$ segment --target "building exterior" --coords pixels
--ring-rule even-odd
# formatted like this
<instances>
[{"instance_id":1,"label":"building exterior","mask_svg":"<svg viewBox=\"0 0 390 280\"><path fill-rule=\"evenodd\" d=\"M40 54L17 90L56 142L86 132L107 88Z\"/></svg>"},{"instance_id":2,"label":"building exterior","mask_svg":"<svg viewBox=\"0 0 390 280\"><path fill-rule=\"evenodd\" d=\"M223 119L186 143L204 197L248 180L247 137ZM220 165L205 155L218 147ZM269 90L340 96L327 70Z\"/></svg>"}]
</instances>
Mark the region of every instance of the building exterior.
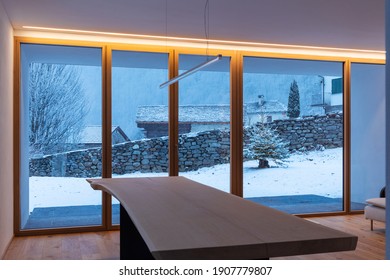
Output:
<instances>
[{"instance_id":1,"label":"building exterior","mask_svg":"<svg viewBox=\"0 0 390 280\"><path fill-rule=\"evenodd\" d=\"M230 129L230 104L212 105L185 105L179 106L179 132L180 134L218 129ZM141 128L146 138L160 137L168 135L168 106L158 105L154 106L139 106L137 112L136 119L137 127ZM260 96L258 102L244 104L244 125L252 125L262 120L265 122L271 122L274 120L286 118L287 108L283 103L273 100L265 101L263 96Z\"/></svg>"},{"instance_id":2,"label":"building exterior","mask_svg":"<svg viewBox=\"0 0 390 280\"><path fill-rule=\"evenodd\" d=\"M338 78L336 79L332 79L332 89L330 98L330 102L325 106L325 111L326 113L342 111L343 109L343 80L342 78Z\"/></svg>"},{"instance_id":3,"label":"building exterior","mask_svg":"<svg viewBox=\"0 0 390 280\"><path fill-rule=\"evenodd\" d=\"M90 126L86 126L82 131L80 135L80 138L73 142L73 144L77 145L78 148L88 148L92 147L101 146L102 142L102 126L100 125L92 125ZM124 132L119 126L112 126L111 132L112 136L112 145L125 142L130 141L130 140Z\"/></svg>"},{"instance_id":4,"label":"building exterior","mask_svg":"<svg viewBox=\"0 0 390 280\"><path fill-rule=\"evenodd\" d=\"M244 104L244 125L249 126L261 121L264 122L271 122L275 120L283 119L287 118L287 107L280 102L276 100L272 100L266 101L263 95L259 95L259 100L256 102L248 103Z\"/></svg>"},{"instance_id":5,"label":"building exterior","mask_svg":"<svg viewBox=\"0 0 390 280\"><path fill-rule=\"evenodd\" d=\"M230 123L230 105L225 104L221 105L185 105L179 106L179 132L180 134L210 130L219 129L229 129ZM157 106L139 106L137 112L136 119L137 127L142 129L146 138L160 137L168 135L168 106L159 105Z\"/></svg>"}]
</instances>

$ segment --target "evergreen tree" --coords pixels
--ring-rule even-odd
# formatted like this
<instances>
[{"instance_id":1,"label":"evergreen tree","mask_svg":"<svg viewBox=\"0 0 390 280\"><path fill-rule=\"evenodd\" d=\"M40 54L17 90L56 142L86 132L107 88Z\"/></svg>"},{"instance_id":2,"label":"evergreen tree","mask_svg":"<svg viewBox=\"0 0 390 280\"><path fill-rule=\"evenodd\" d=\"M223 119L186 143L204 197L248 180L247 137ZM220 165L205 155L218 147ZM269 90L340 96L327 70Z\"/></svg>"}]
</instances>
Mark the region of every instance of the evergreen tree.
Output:
<instances>
[{"instance_id":1,"label":"evergreen tree","mask_svg":"<svg viewBox=\"0 0 390 280\"><path fill-rule=\"evenodd\" d=\"M300 102L299 89L296 80L294 80L292 84L291 82L290 88L290 92L289 94L288 103L287 116L290 118L298 118L300 114Z\"/></svg>"},{"instance_id":2,"label":"evergreen tree","mask_svg":"<svg viewBox=\"0 0 390 280\"><path fill-rule=\"evenodd\" d=\"M273 160L277 165L282 165L289 156L288 143L283 140L277 133L276 131L266 126L263 122L259 122L258 124L254 126L251 134L251 138L247 153L247 157L258 160L259 161L258 168L269 168L269 160Z\"/></svg>"}]
</instances>

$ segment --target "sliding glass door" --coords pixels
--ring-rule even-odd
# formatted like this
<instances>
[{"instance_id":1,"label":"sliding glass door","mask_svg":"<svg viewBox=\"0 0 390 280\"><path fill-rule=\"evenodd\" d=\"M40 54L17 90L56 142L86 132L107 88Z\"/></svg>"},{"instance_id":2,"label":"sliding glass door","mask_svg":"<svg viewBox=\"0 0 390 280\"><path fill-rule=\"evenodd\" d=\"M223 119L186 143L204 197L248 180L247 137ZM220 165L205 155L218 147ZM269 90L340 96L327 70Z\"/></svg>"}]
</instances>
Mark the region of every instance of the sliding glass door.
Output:
<instances>
[{"instance_id":1,"label":"sliding glass door","mask_svg":"<svg viewBox=\"0 0 390 280\"><path fill-rule=\"evenodd\" d=\"M84 178L91 177L101 177L102 170L101 155L101 123L102 53L100 48L57 46L53 45L21 44L20 115L20 172L19 176L20 184L19 192L20 216L20 229L35 229L65 227L102 225L102 193L91 188Z\"/></svg>"},{"instance_id":2,"label":"sliding glass door","mask_svg":"<svg viewBox=\"0 0 390 280\"><path fill-rule=\"evenodd\" d=\"M243 137L244 145L243 186L244 198L290 213L297 214L342 211L343 205L343 64L338 62L330 62L266 58L244 57L244 90L243 107L244 133Z\"/></svg>"},{"instance_id":3,"label":"sliding glass door","mask_svg":"<svg viewBox=\"0 0 390 280\"><path fill-rule=\"evenodd\" d=\"M384 65L352 63L350 69L350 98L344 98L344 72L346 61L330 61L257 57L246 56L235 64L231 75L231 54L241 59L241 55L227 51L221 60L179 81L178 88L158 88L169 78L169 69L180 74L215 57L195 54L194 50L174 50L166 51L148 48L144 51L118 46L102 45L98 47L39 44L21 41L16 49L21 64L16 65L19 93L16 97L17 106L15 159L18 163L16 182L18 231L81 227L110 229L119 222L119 201L99 191L93 190L85 179L107 177L135 177L179 175L227 192L243 193L243 198L294 214L304 214L338 212L349 210L344 204L344 194L350 194L350 210L363 210L366 198L377 197L385 182L384 155L384 117L385 77ZM346 134L351 141L350 158L344 160L344 127L350 127L343 121L351 119L351 131ZM242 115L243 123L233 127L235 132L244 130L231 136L231 112ZM344 190L344 168L351 164L351 189ZM174 136L176 143L169 143L168 130L169 125ZM344 116L344 106L350 108L350 116ZM168 162L170 155L178 161ZM344 104L344 100L351 100L351 104ZM231 163L231 150L235 156ZM243 183L241 187L241 170L243 175ZM241 97L241 77L243 93Z\"/></svg>"},{"instance_id":4,"label":"sliding glass door","mask_svg":"<svg viewBox=\"0 0 390 280\"><path fill-rule=\"evenodd\" d=\"M179 175L222 190L228 192L230 191L230 57L224 57L219 61L187 77L179 82L179 106L178 110L179 120L179 141L178 145L179 149ZM196 66L210 59L207 56L197 55L183 55L179 55L179 74L180 74Z\"/></svg>"},{"instance_id":5,"label":"sliding glass door","mask_svg":"<svg viewBox=\"0 0 390 280\"><path fill-rule=\"evenodd\" d=\"M168 79L168 53L156 53L125 51L113 50L112 55L112 142L112 177L135 177L168 176L168 88L160 89L159 85ZM119 202L113 197L112 212L112 218L113 224L119 223Z\"/></svg>"}]
</instances>

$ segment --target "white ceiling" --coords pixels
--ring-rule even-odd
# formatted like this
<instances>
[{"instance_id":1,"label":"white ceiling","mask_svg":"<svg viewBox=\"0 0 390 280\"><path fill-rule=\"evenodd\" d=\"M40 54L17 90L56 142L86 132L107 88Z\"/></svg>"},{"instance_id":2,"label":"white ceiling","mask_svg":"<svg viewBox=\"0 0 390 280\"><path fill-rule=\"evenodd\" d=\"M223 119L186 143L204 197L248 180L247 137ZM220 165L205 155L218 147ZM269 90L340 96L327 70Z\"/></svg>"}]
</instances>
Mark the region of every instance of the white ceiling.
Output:
<instances>
[{"instance_id":1,"label":"white ceiling","mask_svg":"<svg viewBox=\"0 0 390 280\"><path fill-rule=\"evenodd\" d=\"M229 40L270 43L377 50L385 50L385 0L209 0L209 39ZM110 32L201 38L205 38L204 9L207 0L25 0L1 0L14 28L19 29L25 25Z\"/></svg>"}]
</instances>

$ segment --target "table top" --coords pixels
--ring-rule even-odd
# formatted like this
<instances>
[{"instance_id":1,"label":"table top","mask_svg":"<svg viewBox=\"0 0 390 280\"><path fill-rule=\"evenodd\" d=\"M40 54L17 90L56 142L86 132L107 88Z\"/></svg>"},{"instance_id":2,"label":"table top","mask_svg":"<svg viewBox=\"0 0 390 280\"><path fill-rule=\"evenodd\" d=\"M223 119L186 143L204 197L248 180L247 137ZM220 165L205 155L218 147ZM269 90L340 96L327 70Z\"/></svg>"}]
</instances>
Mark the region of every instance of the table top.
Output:
<instances>
[{"instance_id":1,"label":"table top","mask_svg":"<svg viewBox=\"0 0 390 280\"><path fill-rule=\"evenodd\" d=\"M354 250L358 241L356 236L326 227L306 220L244 199L233 195L182 177L148 177L146 178L129 178L87 179L93 189L105 191L117 198L125 209L144 240L153 256L157 259L263 259L273 257Z\"/></svg>"}]
</instances>

